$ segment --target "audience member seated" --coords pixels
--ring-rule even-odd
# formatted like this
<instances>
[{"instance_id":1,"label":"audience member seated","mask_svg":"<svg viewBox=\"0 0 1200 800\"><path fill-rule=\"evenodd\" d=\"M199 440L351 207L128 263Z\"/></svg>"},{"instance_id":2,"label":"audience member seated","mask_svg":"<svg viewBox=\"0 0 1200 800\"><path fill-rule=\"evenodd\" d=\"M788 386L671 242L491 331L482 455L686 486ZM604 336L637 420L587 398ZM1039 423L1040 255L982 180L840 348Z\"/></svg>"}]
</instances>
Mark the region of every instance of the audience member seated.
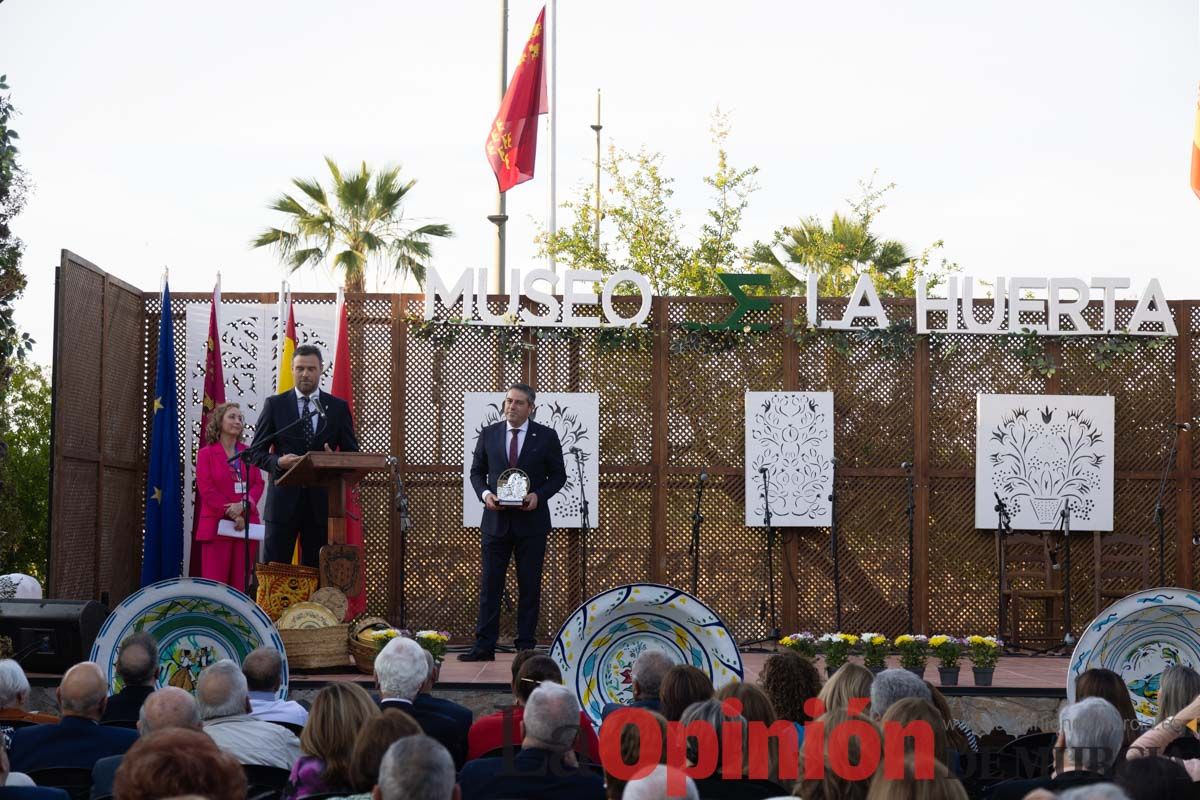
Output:
<instances>
[{"instance_id":1,"label":"audience member seated","mask_svg":"<svg viewBox=\"0 0 1200 800\"><path fill-rule=\"evenodd\" d=\"M620 752L622 761L627 765L637 764L641 757L641 732L639 726L627 722L621 731L620 740ZM610 771L611 762L605 762L604 767L606 796L608 800L621 800L626 782L623 778L619 778ZM660 727L660 743L667 742L667 720L659 713L643 709L642 712L649 715ZM659 763L666 763L666 746L660 748ZM607 725L616 724L611 716L603 723Z\"/></svg>"},{"instance_id":2,"label":"audience member seated","mask_svg":"<svg viewBox=\"0 0 1200 800\"><path fill-rule=\"evenodd\" d=\"M455 781L455 770L451 755L438 741L426 735L416 735L403 738L391 745L386 752L379 767L379 780L372 794L373 800L460 800L460 790Z\"/></svg>"},{"instance_id":3,"label":"audience member seated","mask_svg":"<svg viewBox=\"0 0 1200 800\"><path fill-rule=\"evenodd\" d=\"M911 754L906 756L904 778L900 779L885 777L884 770L880 769L876 773L867 796L868 800L912 800L919 797L923 800L968 800L967 792L960 781L950 775L946 766L939 761L935 761L933 779L916 777L915 758Z\"/></svg>"},{"instance_id":4,"label":"audience member seated","mask_svg":"<svg viewBox=\"0 0 1200 800\"><path fill-rule=\"evenodd\" d=\"M664 652L654 649L648 649L638 656L633 665L631 673L633 699L628 705L632 707L643 708L654 711L659 711L659 696L662 680L666 673L675 664ZM614 703L607 703L602 710L602 719L615 710L624 706Z\"/></svg>"},{"instance_id":5,"label":"audience member seated","mask_svg":"<svg viewBox=\"0 0 1200 800\"><path fill-rule=\"evenodd\" d=\"M828 679L817 696L827 713L834 711L849 712L852 701L861 701L864 705L861 713L865 715L872 713L869 706L874 675L862 665L852 662L847 662L837 669Z\"/></svg>"},{"instance_id":6,"label":"audience member seated","mask_svg":"<svg viewBox=\"0 0 1200 800\"><path fill-rule=\"evenodd\" d=\"M153 733L137 742L128 752L116 774L114 784L114 796L123 800L157 800L191 794L216 800L245 800L247 789L244 771L233 756L217 747L213 740L199 731L182 728L171 728Z\"/></svg>"},{"instance_id":7,"label":"audience member seated","mask_svg":"<svg viewBox=\"0 0 1200 800\"><path fill-rule=\"evenodd\" d=\"M778 718L792 722L797 730L798 743L802 746L804 738L804 725L811 719L804 709L806 701L818 696L821 690L821 679L815 667L809 659L791 650L786 650L772 655L767 658L758 677L758 685L766 694Z\"/></svg>"},{"instance_id":8,"label":"audience member seated","mask_svg":"<svg viewBox=\"0 0 1200 800\"><path fill-rule=\"evenodd\" d=\"M806 772L804 758L811 755L802 749L800 774L801 782L797 784L795 794L808 800L865 800L871 788L873 774L858 780L846 779L834 766L826 751L818 755L824 762L823 777L804 780ZM866 713L851 717L843 706L827 712L817 720L824 726L826 749L828 745L830 732L845 722L852 720L860 725L868 726L875 731L875 740L882 742L882 733L875 721ZM847 739L846 754L848 760L843 761L839 759L839 763L862 764L862 741L857 735Z\"/></svg>"},{"instance_id":9,"label":"audience member seated","mask_svg":"<svg viewBox=\"0 0 1200 800\"><path fill-rule=\"evenodd\" d=\"M459 726L464 742L473 721L473 713L469 708L444 698L436 697L431 693L440 676L440 665L429 650L423 650L426 659L429 672L426 680L414 701L415 707L434 712L453 719Z\"/></svg>"},{"instance_id":10,"label":"audience member seated","mask_svg":"<svg viewBox=\"0 0 1200 800\"><path fill-rule=\"evenodd\" d=\"M282 800L292 800L312 794L352 791L350 777L350 763L355 741L366 724L380 713L378 706L366 691L355 683L339 682L329 684L321 689L314 700L308 722L300 737L301 756L292 768L288 783L281 795Z\"/></svg>"},{"instance_id":11,"label":"audience member seated","mask_svg":"<svg viewBox=\"0 0 1200 800\"><path fill-rule=\"evenodd\" d=\"M747 719L741 715L727 715L722 708L722 702L714 698L688 706L680 721L685 727L694 723L698 723L716 732L715 766L710 777L696 779L696 786L700 796L706 800L759 800L788 794L788 790L775 781L749 775L750 760L749 755ZM726 764L723 759L727 752L736 752L741 755L742 764ZM731 746L724 738L736 731L741 740L740 749ZM694 750L695 739L689 743L688 762L697 763L700 754ZM738 779L727 777L726 773L739 775Z\"/></svg>"},{"instance_id":12,"label":"audience member seated","mask_svg":"<svg viewBox=\"0 0 1200 800\"><path fill-rule=\"evenodd\" d=\"M405 737L422 735L420 725L407 713L394 709L388 709L370 719L357 738L350 759L350 784L354 793L344 796L339 800L370 800L373 787L378 783L380 764L386 752L393 743Z\"/></svg>"},{"instance_id":13,"label":"audience member seated","mask_svg":"<svg viewBox=\"0 0 1200 800\"><path fill-rule=\"evenodd\" d=\"M0 748L0 800L70 800L68 793L63 789L48 787L36 787L31 779L22 773L10 772L7 754L2 746Z\"/></svg>"},{"instance_id":14,"label":"audience member seated","mask_svg":"<svg viewBox=\"0 0 1200 800\"><path fill-rule=\"evenodd\" d=\"M989 796L994 800L1019 800L1035 789L1042 788L1056 794L1073 787L1105 781L1123 746L1124 725L1119 713L1113 705L1098 697L1090 697L1064 708L1059 714L1059 731L1056 746L1056 757L1062 765L1053 778L1045 778L1005 781L991 787ZM1152 730L1139 738L1139 742L1152 734Z\"/></svg>"},{"instance_id":15,"label":"audience member seated","mask_svg":"<svg viewBox=\"0 0 1200 800\"><path fill-rule=\"evenodd\" d=\"M1156 724L1179 713L1190 701L1200 695L1200 674L1190 667L1182 665L1172 665L1161 672L1158 699L1158 712L1155 719ZM1200 757L1200 740L1195 732L1189 729L1168 745L1163 754L1175 758L1193 758Z\"/></svg>"},{"instance_id":16,"label":"audience member seated","mask_svg":"<svg viewBox=\"0 0 1200 800\"><path fill-rule=\"evenodd\" d=\"M64 675L56 692L62 718L57 724L41 724L13 730L9 757L12 769L26 773L45 768L70 767L91 770L100 758L125 753L137 739L137 732L124 728L103 726L99 724L107 702L107 682L99 667L91 662L82 662L71 667Z\"/></svg>"},{"instance_id":17,"label":"audience member seated","mask_svg":"<svg viewBox=\"0 0 1200 800\"><path fill-rule=\"evenodd\" d=\"M978 753L978 741L974 732L963 722L954 718L947 700L940 690L929 682L924 681L931 694L931 701L940 714L945 725L948 742L951 750L964 754L969 752Z\"/></svg>"},{"instance_id":18,"label":"audience member seated","mask_svg":"<svg viewBox=\"0 0 1200 800\"><path fill-rule=\"evenodd\" d=\"M0 733L4 738L3 746L7 747L11 740L11 732L15 726L4 724L8 722L16 722L40 724L56 723L59 719L53 715L28 711L27 706L30 694L30 685L23 670L17 662L11 659L2 659L0 663Z\"/></svg>"},{"instance_id":19,"label":"audience member seated","mask_svg":"<svg viewBox=\"0 0 1200 800\"><path fill-rule=\"evenodd\" d=\"M715 696L719 700L734 699L741 705L741 715L748 723L761 722L771 736L768 740L769 778L782 786L790 786L798 775L800 746L794 725L785 720L775 728L778 719L767 695L756 684L733 681L722 686ZM789 761L789 779L783 779L780 774L784 757Z\"/></svg>"},{"instance_id":20,"label":"audience member seated","mask_svg":"<svg viewBox=\"0 0 1200 800\"><path fill-rule=\"evenodd\" d=\"M466 743L456 722L451 718L436 712L417 707L413 701L428 677L428 669L424 649L412 639L405 637L398 637L391 640L376 657L375 664L376 681L381 695L380 708L385 709L394 708L406 712L416 720L425 734L439 741L451 754L457 767L461 767L466 755Z\"/></svg>"},{"instance_id":21,"label":"audience member seated","mask_svg":"<svg viewBox=\"0 0 1200 800\"><path fill-rule=\"evenodd\" d=\"M518 746L522 738L521 727L525 704L533 690L545 682L562 684L562 676L558 665L548 656L534 654L523 660L513 687L514 705L482 718L472 726L469 735L468 759L478 758L501 749L512 749ZM574 750L596 764L600 763L599 740L589 718L582 710L577 723L579 733L573 745Z\"/></svg>"},{"instance_id":22,"label":"audience member seated","mask_svg":"<svg viewBox=\"0 0 1200 800\"><path fill-rule=\"evenodd\" d=\"M174 686L167 686L150 695L140 708L136 731L141 739L152 733L171 728L180 728L201 731L201 721L196 701L189 692ZM98 760L92 770L93 785L91 794L94 799L112 795L115 773L126 756L117 755Z\"/></svg>"},{"instance_id":23,"label":"audience member seated","mask_svg":"<svg viewBox=\"0 0 1200 800\"><path fill-rule=\"evenodd\" d=\"M1107 701L1119 712L1123 721L1123 744L1128 747L1142 732L1143 727L1138 718L1133 707L1128 688L1121 676L1111 670L1100 668L1092 668L1081 673L1075 680L1075 702L1091 697L1098 697ZM1181 700L1180 707L1197 695L1193 694Z\"/></svg>"},{"instance_id":24,"label":"audience member seated","mask_svg":"<svg viewBox=\"0 0 1200 800\"><path fill-rule=\"evenodd\" d=\"M681 771L675 767L671 767L661 764L646 776L629 781L626 785L623 800L665 800L678 797L684 800L701 800L696 785L690 777L681 776L685 782L685 790L683 795L668 795L668 776Z\"/></svg>"},{"instance_id":25,"label":"audience member seated","mask_svg":"<svg viewBox=\"0 0 1200 800\"><path fill-rule=\"evenodd\" d=\"M109 697L102 722L123 721L131 722L138 719L142 703L156 690L159 671L158 645L153 636L145 632L139 632L126 637L119 645L115 670L123 682L121 691Z\"/></svg>"},{"instance_id":26,"label":"audience member seated","mask_svg":"<svg viewBox=\"0 0 1200 800\"><path fill-rule=\"evenodd\" d=\"M923 680L905 669L885 669L875 676L870 688L870 713L877 719L881 719L892 704L902 699L914 697L930 703L932 695Z\"/></svg>"},{"instance_id":27,"label":"audience member seated","mask_svg":"<svg viewBox=\"0 0 1200 800\"><path fill-rule=\"evenodd\" d=\"M1200 694L1174 715L1168 717L1157 723L1133 742L1126 753L1126 760L1159 756L1166 752L1170 745L1189 731L1189 724L1200 718ZM1200 781L1200 758L1176 759L1185 769L1193 781Z\"/></svg>"},{"instance_id":28,"label":"audience member seated","mask_svg":"<svg viewBox=\"0 0 1200 800\"><path fill-rule=\"evenodd\" d=\"M460 772L459 781L464 800L489 800L493 798L528 798L532 800L602 800L605 796L602 775L579 767L573 748L581 723L581 709L573 692L560 684L546 680L534 689L525 702L522 721L523 737L520 750L510 756L483 758L469 762ZM522 668L523 674L536 659L531 658Z\"/></svg>"},{"instance_id":29,"label":"audience member seated","mask_svg":"<svg viewBox=\"0 0 1200 800\"><path fill-rule=\"evenodd\" d=\"M707 674L693 666L680 664L671 667L664 676L660 688L660 713L670 722L676 722L680 720L685 710L694 703L705 701L713 697L714 691L711 680Z\"/></svg>"},{"instance_id":30,"label":"audience member seated","mask_svg":"<svg viewBox=\"0 0 1200 800\"><path fill-rule=\"evenodd\" d=\"M1177 760L1159 756L1150 756L1126 760L1117 769L1116 782L1132 800L1192 800L1200 796L1200 785L1193 783L1186 770Z\"/></svg>"},{"instance_id":31,"label":"audience member seated","mask_svg":"<svg viewBox=\"0 0 1200 800\"><path fill-rule=\"evenodd\" d=\"M952 752L948 742L947 729L941 715L930 701L914 697L909 697L897 701L890 706L880 720L880 727L887 731L887 723L898 723L902 728L916 722L925 723L932 733L935 759L954 772L955 766L952 762L957 761L957 753ZM906 737L904 741L906 754L913 755L920 738Z\"/></svg>"},{"instance_id":32,"label":"audience member seated","mask_svg":"<svg viewBox=\"0 0 1200 800\"><path fill-rule=\"evenodd\" d=\"M303 727L307 721L309 712L300 704L290 700L277 698L277 693L282 683L283 662L280 653L273 647L264 646L256 649L247 655L242 664L242 671L246 679L251 703L250 717L265 721L282 723Z\"/></svg>"},{"instance_id":33,"label":"audience member seated","mask_svg":"<svg viewBox=\"0 0 1200 800\"><path fill-rule=\"evenodd\" d=\"M300 756L299 740L292 732L281 726L249 716L250 704L246 679L238 665L229 659L223 659L208 667L200 674L196 687L196 696L204 731L221 749L231 754L240 764L267 766L290 770Z\"/></svg>"}]
</instances>

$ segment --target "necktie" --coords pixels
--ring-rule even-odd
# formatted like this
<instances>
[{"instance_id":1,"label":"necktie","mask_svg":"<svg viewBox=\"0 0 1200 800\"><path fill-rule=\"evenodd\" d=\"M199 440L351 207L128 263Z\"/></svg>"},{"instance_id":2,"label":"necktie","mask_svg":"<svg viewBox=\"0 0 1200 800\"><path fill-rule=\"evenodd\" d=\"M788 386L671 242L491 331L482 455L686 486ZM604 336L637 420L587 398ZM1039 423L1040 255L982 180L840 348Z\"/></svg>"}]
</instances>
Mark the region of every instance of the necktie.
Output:
<instances>
[{"instance_id":1,"label":"necktie","mask_svg":"<svg viewBox=\"0 0 1200 800\"><path fill-rule=\"evenodd\" d=\"M512 436L509 447L508 456L509 466L514 468L517 466L518 458L518 439L519 429L512 429L511 432Z\"/></svg>"},{"instance_id":2,"label":"necktie","mask_svg":"<svg viewBox=\"0 0 1200 800\"><path fill-rule=\"evenodd\" d=\"M313 450L313 440L312 411L310 407L310 400L308 396L302 396L302 411L301 415L303 420L302 426L304 433L304 437L306 452Z\"/></svg>"}]
</instances>

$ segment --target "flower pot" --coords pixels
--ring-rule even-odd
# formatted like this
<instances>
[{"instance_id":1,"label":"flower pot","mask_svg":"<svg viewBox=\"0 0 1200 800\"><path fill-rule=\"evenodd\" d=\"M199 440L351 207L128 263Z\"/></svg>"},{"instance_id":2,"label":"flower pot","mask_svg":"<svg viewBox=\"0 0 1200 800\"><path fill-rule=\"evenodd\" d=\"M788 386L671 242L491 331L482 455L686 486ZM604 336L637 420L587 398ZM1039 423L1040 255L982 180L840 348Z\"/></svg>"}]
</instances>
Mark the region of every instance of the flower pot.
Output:
<instances>
[{"instance_id":1,"label":"flower pot","mask_svg":"<svg viewBox=\"0 0 1200 800\"><path fill-rule=\"evenodd\" d=\"M1062 502L1061 498L1036 498L1030 498L1030 503L1035 515L1039 522L1047 524L1055 520Z\"/></svg>"},{"instance_id":2,"label":"flower pot","mask_svg":"<svg viewBox=\"0 0 1200 800\"><path fill-rule=\"evenodd\" d=\"M975 686L991 686L994 672L994 668L986 668L972 667Z\"/></svg>"},{"instance_id":3,"label":"flower pot","mask_svg":"<svg viewBox=\"0 0 1200 800\"><path fill-rule=\"evenodd\" d=\"M923 680L925 670L924 666L920 667L905 667L905 669L914 675Z\"/></svg>"},{"instance_id":4,"label":"flower pot","mask_svg":"<svg viewBox=\"0 0 1200 800\"><path fill-rule=\"evenodd\" d=\"M960 670L959 666L945 667L938 666L940 685L945 686L957 686Z\"/></svg>"}]
</instances>

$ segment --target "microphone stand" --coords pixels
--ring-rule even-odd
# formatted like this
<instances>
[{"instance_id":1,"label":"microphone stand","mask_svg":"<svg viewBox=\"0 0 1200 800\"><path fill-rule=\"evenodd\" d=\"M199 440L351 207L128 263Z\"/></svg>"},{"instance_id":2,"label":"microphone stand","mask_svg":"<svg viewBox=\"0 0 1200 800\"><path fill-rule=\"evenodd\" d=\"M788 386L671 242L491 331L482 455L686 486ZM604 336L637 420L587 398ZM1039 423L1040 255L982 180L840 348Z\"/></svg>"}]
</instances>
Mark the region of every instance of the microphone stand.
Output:
<instances>
[{"instance_id":1,"label":"microphone stand","mask_svg":"<svg viewBox=\"0 0 1200 800\"><path fill-rule=\"evenodd\" d=\"M1165 529L1163 500L1168 477L1171 467L1175 461L1178 448L1179 428L1171 428L1171 444L1168 455L1163 463L1160 481L1153 513L1154 521L1158 530L1159 544L1159 586L1165 585Z\"/></svg>"},{"instance_id":2,"label":"microphone stand","mask_svg":"<svg viewBox=\"0 0 1200 800\"><path fill-rule=\"evenodd\" d=\"M695 493L695 503L692 518L691 540L688 551L691 558L691 593L696 596L698 589L698 576L701 526L704 519L701 510L702 497L708 477L707 472L702 471L698 478Z\"/></svg>"},{"instance_id":3,"label":"microphone stand","mask_svg":"<svg viewBox=\"0 0 1200 800\"><path fill-rule=\"evenodd\" d=\"M904 462L903 466L906 478L907 496L907 504L906 511L908 527L908 536L907 540L908 558L907 607L907 631L913 631L913 610L914 538L915 516L914 481L913 468L912 463Z\"/></svg>"},{"instance_id":4,"label":"microphone stand","mask_svg":"<svg viewBox=\"0 0 1200 800\"><path fill-rule=\"evenodd\" d=\"M773 554L775 534L770 506L768 468L764 466L759 468L763 489L762 495L764 502L763 520L767 530L767 573L769 605L769 630L766 638L744 642L739 646L746 646L768 642L777 643L781 637L776 611ZM763 599L760 597L760 621L763 617Z\"/></svg>"},{"instance_id":5,"label":"microphone stand","mask_svg":"<svg viewBox=\"0 0 1200 800\"><path fill-rule=\"evenodd\" d=\"M1064 620L1063 625L1064 631L1063 644L1068 646L1073 644L1075 640L1071 626L1071 565L1070 522L1071 516L1070 499L1065 497L1062 511L1060 513L1061 529L1064 537L1065 563L1063 610Z\"/></svg>"},{"instance_id":6,"label":"microphone stand","mask_svg":"<svg viewBox=\"0 0 1200 800\"><path fill-rule=\"evenodd\" d=\"M396 488L396 509L399 515L400 545L400 555L398 568L400 592L399 601L399 618L401 630L407 628L406 621L406 596L405 585L406 575L407 539L411 524L411 519L409 513L409 503L402 478L396 468L395 459L392 463L392 470Z\"/></svg>"},{"instance_id":7,"label":"microphone stand","mask_svg":"<svg viewBox=\"0 0 1200 800\"><path fill-rule=\"evenodd\" d=\"M590 531L589 506L585 489L582 461L580 457L583 453L577 448L571 448L571 452L574 457L578 477L581 506L580 515L581 584L583 600L587 599L588 595L586 587L587 583L587 565L588 561L587 544Z\"/></svg>"},{"instance_id":8,"label":"microphone stand","mask_svg":"<svg viewBox=\"0 0 1200 800\"><path fill-rule=\"evenodd\" d=\"M1004 642L1005 638L1004 622L1006 607L1005 600L1006 566L1006 549L1003 541L1005 536L1011 532L1011 519L1005 503L998 493L995 493L997 503L994 508L998 516L996 531L999 565L998 621L997 632L997 638Z\"/></svg>"},{"instance_id":9,"label":"microphone stand","mask_svg":"<svg viewBox=\"0 0 1200 800\"><path fill-rule=\"evenodd\" d=\"M831 518L830 531L835 602L835 627L837 631L842 631L842 612L839 551L838 540L838 521L836 491L836 459L831 459L832 474L830 494L827 496L830 502Z\"/></svg>"}]
</instances>

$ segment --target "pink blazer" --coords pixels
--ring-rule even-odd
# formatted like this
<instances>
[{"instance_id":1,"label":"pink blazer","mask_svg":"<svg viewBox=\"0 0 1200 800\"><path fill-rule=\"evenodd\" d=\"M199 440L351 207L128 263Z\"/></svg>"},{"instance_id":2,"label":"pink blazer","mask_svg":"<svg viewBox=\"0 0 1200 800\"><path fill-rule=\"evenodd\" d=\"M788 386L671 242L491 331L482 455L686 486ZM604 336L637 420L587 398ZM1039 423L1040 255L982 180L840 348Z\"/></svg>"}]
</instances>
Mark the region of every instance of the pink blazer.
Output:
<instances>
[{"instance_id":1,"label":"pink blazer","mask_svg":"<svg viewBox=\"0 0 1200 800\"><path fill-rule=\"evenodd\" d=\"M224 509L227 504L242 501L242 496L235 491L233 468L227 463L225 452L219 441L199 450L197 456L196 479L200 497L197 529L195 537L197 541L213 541L218 537L217 528L220 521L225 518ZM256 466L242 463L241 468L243 477L248 474L251 505L249 522L260 523L257 505L264 490L264 482L260 471ZM245 445L238 443L238 451L246 449Z\"/></svg>"}]
</instances>

